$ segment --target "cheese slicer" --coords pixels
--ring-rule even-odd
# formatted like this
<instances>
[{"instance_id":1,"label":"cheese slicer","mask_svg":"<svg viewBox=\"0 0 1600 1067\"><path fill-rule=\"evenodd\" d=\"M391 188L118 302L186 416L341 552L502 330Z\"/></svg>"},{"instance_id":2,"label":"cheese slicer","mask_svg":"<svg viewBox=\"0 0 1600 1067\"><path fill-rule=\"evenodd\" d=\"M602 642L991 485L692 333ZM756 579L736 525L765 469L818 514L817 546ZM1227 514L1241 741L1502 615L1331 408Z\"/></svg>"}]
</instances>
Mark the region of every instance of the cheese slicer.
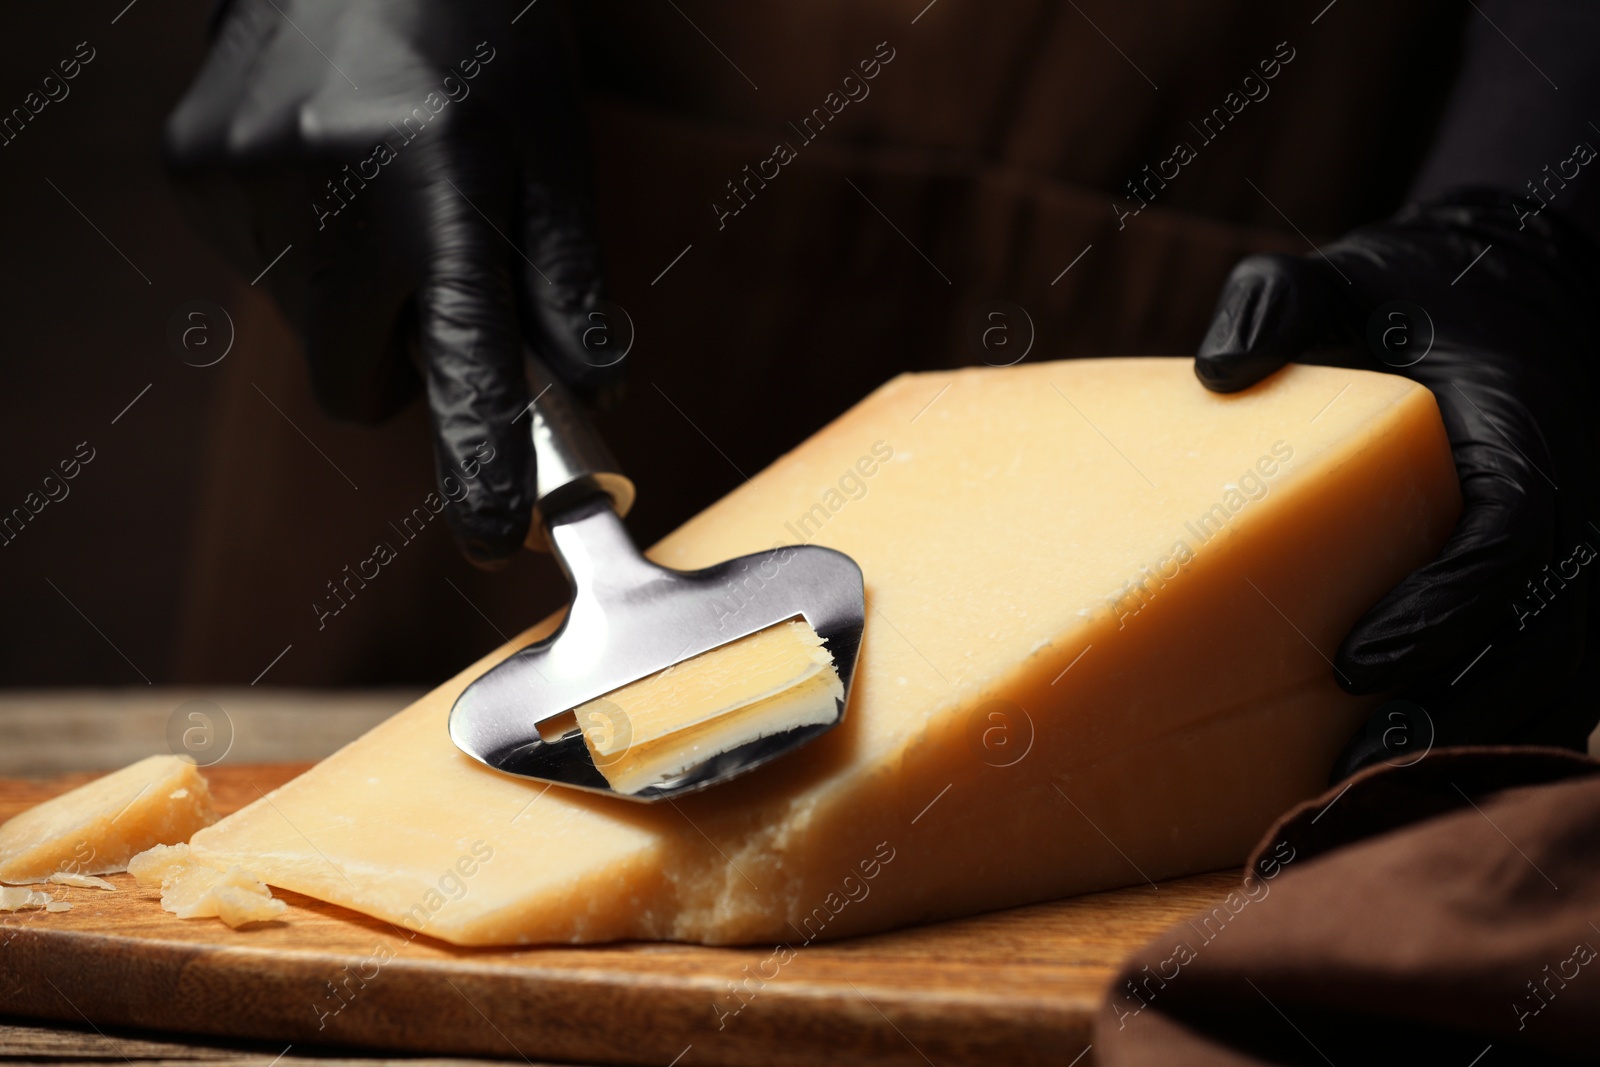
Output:
<instances>
[{"instance_id":1,"label":"cheese slicer","mask_svg":"<svg viewBox=\"0 0 1600 1067\"><path fill-rule=\"evenodd\" d=\"M529 547L550 549L574 590L568 612L554 634L518 651L471 683L456 700L449 715L449 736L462 751L499 772L646 802L707 788L770 762L834 728L844 717L864 626L864 588L860 567L847 555L821 546L796 546L739 557L701 570L679 571L651 562L638 551L622 522L636 491L566 389L541 363L529 358L531 435L536 464L537 500ZM629 793L615 789L597 764L572 711L634 682L755 633L793 619L804 619L824 642L842 687L831 718L778 730L723 750L711 747L682 770Z\"/></svg>"}]
</instances>

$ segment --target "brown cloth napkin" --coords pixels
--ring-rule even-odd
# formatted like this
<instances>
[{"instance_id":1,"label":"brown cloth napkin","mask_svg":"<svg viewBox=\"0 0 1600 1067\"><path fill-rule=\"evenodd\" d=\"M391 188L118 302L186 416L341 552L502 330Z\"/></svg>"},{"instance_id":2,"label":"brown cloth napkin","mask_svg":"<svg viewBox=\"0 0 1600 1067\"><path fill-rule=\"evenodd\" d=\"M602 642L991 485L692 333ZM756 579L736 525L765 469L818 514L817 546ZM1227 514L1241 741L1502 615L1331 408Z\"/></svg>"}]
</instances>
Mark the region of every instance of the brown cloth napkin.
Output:
<instances>
[{"instance_id":1,"label":"brown cloth napkin","mask_svg":"<svg viewBox=\"0 0 1600 1067\"><path fill-rule=\"evenodd\" d=\"M1096 1020L1096 1061L1107 1067L1184 1065L1434 1063L1461 1067L1600 1062L1600 762L1557 748L1438 749L1409 767L1373 767L1280 818L1251 856L1242 885L1217 907L1176 924L1134 954L1112 986Z\"/></svg>"}]
</instances>

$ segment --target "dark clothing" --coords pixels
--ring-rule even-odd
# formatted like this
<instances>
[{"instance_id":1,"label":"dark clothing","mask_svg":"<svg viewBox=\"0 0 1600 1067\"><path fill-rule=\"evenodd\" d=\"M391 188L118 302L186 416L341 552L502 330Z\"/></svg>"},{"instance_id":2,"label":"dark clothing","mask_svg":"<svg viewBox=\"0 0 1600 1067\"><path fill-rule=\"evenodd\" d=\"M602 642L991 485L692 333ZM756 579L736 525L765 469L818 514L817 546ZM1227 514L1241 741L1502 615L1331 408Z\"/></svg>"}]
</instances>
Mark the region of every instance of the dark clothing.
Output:
<instances>
[{"instance_id":1,"label":"dark clothing","mask_svg":"<svg viewBox=\"0 0 1600 1067\"><path fill-rule=\"evenodd\" d=\"M1571 753L1536 749L1437 750L1411 767L1377 767L1287 814L1263 839L1246 870L1253 872L1223 906L1170 927L1123 967L1097 1020L1096 1055L1103 1066L1451 1062L1495 1064L1595 1062L1600 989L1600 764Z\"/></svg>"}]
</instances>

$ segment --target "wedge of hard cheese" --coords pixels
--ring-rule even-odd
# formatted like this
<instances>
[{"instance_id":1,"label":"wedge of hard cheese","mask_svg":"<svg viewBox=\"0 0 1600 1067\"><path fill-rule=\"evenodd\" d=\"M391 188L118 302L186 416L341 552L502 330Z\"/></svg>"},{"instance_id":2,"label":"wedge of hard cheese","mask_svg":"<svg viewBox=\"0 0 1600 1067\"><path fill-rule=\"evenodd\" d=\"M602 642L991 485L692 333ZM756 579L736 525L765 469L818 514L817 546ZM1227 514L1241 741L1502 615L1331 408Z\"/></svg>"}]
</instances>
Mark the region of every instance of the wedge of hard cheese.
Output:
<instances>
[{"instance_id":1,"label":"wedge of hard cheese","mask_svg":"<svg viewBox=\"0 0 1600 1067\"><path fill-rule=\"evenodd\" d=\"M0 882L27 883L54 881L76 884L65 876L89 876L126 870L130 857L153 846L184 841L197 829L216 821L209 787L193 762L173 755L154 755L88 783L20 814L0 827Z\"/></svg>"},{"instance_id":2,"label":"wedge of hard cheese","mask_svg":"<svg viewBox=\"0 0 1600 1067\"><path fill-rule=\"evenodd\" d=\"M803 540L853 555L867 578L868 624L846 721L817 742L740 780L652 807L498 775L451 747L447 710L469 680L555 624L539 625L273 794L193 836L199 858L459 944L665 939L706 942L811 941L1237 864L1274 816L1322 787L1334 757L1371 704L1340 691L1329 659L1350 625L1395 582L1436 553L1457 519L1460 491L1433 396L1402 377L1297 365L1236 396L1207 393L1185 359L1121 359L900 376L660 543L652 558L689 569ZM761 566L726 591L728 612L761 595Z\"/></svg>"}]
</instances>

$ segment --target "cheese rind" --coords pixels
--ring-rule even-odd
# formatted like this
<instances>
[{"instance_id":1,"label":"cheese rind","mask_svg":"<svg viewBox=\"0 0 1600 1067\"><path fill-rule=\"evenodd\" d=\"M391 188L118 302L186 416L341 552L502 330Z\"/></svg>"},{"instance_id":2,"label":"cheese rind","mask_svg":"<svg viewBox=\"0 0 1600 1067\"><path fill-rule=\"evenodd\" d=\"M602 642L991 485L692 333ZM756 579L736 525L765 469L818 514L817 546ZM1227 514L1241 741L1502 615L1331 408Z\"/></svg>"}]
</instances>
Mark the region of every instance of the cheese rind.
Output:
<instances>
[{"instance_id":1,"label":"cheese rind","mask_svg":"<svg viewBox=\"0 0 1600 1067\"><path fill-rule=\"evenodd\" d=\"M353 908L462 945L651 938L721 943L835 937L1235 864L1277 814L1320 789L1335 755L1373 703L1341 692L1327 662L1352 623L1408 572L1431 558L1450 532L1461 503L1448 443L1430 392L1398 376L1294 365L1241 394L1214 395L1198 385L1189 360L1082 361L899 377L651 550L658 562L688 570L803 538L851 554L866 575L869 619L845 722L813 743L741 780L652 807L501 776L451 747L445 727L450 705L467 683L512 651L550 632L553 620L532 629L270 796L194 836L193 850L209 863L242 864L270 883Z\"/></svg>"},{"instance_id":2,"label":"cheese rind","mask_svg":"<svg viewBox=\"0 0 1600 1067\"><path fill-rule=\"evenodd\" d=\"M208 786L193 762L171 755L156 755L137 762L27 810L0 826L0 883L35 883L47 881L53 873L96 875L123 871L132 856L155 845L185 841L197 830L217 821Z\"/></svg>"}]
</instances>

